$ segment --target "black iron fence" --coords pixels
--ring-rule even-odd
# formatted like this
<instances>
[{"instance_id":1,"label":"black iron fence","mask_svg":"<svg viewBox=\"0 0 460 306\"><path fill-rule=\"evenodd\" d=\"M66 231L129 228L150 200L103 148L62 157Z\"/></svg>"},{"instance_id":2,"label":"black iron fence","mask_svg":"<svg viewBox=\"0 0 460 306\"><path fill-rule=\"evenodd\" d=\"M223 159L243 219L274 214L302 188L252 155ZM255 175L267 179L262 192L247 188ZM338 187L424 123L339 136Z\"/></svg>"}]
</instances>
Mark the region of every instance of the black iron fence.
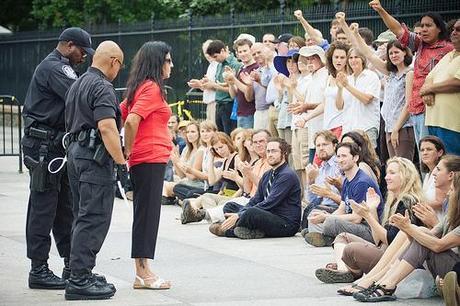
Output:
<instances>
[{"instance_id":1,"label":"black iron fence","mask_svg":"<svg viewBox=\"0 0 460 306\"><path fill-rule=\"evenodd\" d=\"M0 156L17 156L19 165L18 169L21 174L22 170L22 149L20 143L22 136L22 112L20 103L14 96L8 95L0 95Z\"/></svg>"},{"instance_id":2,"label":"black iron fence","mask_svg":"<svg viewBox=\"0 0 460 306\"><path fill-rule=\"evenodd\" d=\"M128 67L135 53L144 42L150 40L164 40L172 46L174 66L172 76L168 84L175 89L178 100L185 100L188 89L186 81L193 77L199 77L204 74L207 64L201 53L201 43L208 39L220 39L230 44L238 34L244 32L252 34L260 40L263 34L269 32L277 34L288 32L301 35L303 31L293 16L293 10L281 6L278 10L247 13L242 14L233 12L229 15L217 16L196 16L192 14L173 20L155 20L129 25L121 24L94 26L78 25L85 28L92 34L94 45L108 39L116 41L123 49ZM0 92L11 92L23 102L27 87L36 66L55 46L61 29L54 30L16 33L12 36L0 37ZM338 4L332 5L318 5L303 9L305 17L328 38L330 22L338 10L346 11L348 21L354 21L373 30L376 35L386 29L379 17L369 6L367 2L352 2L346 7L342 7ZM460 1L454 0L433 1L429 0L389 0L384 2L385 8L394 16L410 26L420 19L420 15L429 11L437 11L447 20L460 17ZM127 79L128 69L122 71L113 84L117 87L124 87ZM87 68L83 65L78 71L83 72Z\"/></svg>"}]
</instances>

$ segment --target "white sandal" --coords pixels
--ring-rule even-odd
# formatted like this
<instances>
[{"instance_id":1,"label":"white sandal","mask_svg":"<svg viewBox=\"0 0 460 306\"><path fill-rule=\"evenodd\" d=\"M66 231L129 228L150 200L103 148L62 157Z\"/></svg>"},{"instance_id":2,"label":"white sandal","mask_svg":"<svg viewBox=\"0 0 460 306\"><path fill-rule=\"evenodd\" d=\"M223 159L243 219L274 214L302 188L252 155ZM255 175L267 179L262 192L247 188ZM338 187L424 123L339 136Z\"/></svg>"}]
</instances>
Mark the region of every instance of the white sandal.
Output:
<instances>
[{"instance_id":1,"label":"white sandal","mask_svg":"<svg viewBox=\"0 0 460 306\"><path fill-rule=\"evenodd\" d=\"M154 277L149 277L145 279L142 278L136 275L136 279L133 285L134 290L135 289L140 289L161 290L166 290L172 288L170 287L161 287L164 285L168 283L168 282L163 279L158 277L152 284L147 281L155 279Z\"/></svg>"}]
</instances>

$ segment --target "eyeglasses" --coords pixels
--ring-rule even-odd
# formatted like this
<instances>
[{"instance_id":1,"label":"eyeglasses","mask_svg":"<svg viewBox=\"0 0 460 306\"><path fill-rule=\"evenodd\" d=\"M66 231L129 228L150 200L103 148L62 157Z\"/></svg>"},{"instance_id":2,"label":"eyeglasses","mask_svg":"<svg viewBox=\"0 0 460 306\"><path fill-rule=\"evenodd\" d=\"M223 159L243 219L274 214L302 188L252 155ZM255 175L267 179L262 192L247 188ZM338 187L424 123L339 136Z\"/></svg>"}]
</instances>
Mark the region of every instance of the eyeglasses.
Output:
<instances>
[{"instance_id":1,"label":"eyeglasses","mask_svg":"<svg viewBox=\"0 0 460 306\"><path fill-rule=\"evenodd\" d=\"M125 64L122 63L121 60L116 57L110 57L111 59L115 59L119 64L120 65L120 69L124 69L125 68Z\"/></svg>"}]
</instances>

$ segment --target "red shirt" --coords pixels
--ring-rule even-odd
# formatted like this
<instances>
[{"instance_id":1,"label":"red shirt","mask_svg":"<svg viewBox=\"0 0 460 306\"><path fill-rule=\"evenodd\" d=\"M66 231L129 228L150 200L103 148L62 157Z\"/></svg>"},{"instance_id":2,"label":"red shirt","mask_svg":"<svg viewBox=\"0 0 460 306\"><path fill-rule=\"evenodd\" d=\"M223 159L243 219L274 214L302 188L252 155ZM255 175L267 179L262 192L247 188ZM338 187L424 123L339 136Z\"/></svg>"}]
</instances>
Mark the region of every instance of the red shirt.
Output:
<instances>
[{"instance_id":1,"label":"red shirt","mask_svg":"<svg viewBox=\"0 0 460 306\"><path fill-rule=\"evenodd\" d=\"M129 113L134 113L138 115L143 119L140 122L129 159L129 166L132 166L143 163L165 163L169 160L172 147L172 140L167 125L167 123L172 113L170 107L162 97L159 86L152 81L148 80L141 84L136 91L132 102L128 108L126 98L120 105L123 120L126 120Z\"/></svg>"},{"instance_id":2,"label":"red shirt","mask_svg":"<svg viewBox=\"0 0 460 306\"><path fill-rule=\"evenodd\" d=\"M252 101L247 101L242 91L238 90L236 96L238 103L237 115L240 116L250 116L254 115L255 111L255 104L254 97ZM241 82L240 74L244 72L250 74L250 72L258 68L259 67L257 63L254 63L250 65L245 67L244 67L238 72L237 77Z\"/></svg>"},{"instance_id":3,"label":"red shirt","mask_svg":"<svg viewBox=\"0 0 460 306\"><path fill-rule=\"evenodd\" d=\"M440 60L445 55L454 49L453 45L445 40L439 40L431 45L425 43L414 33L409 31L406 25L403 24L404 33L398 39L402 45L402 46L407 47L414 52L416 51L416 56L414 64L414 76L412 94L408 110L413 115L419 114L425 112L425 106L421 97L420 96L420 90L424 83L425 79L429 73Z\"/></svg>"}]
</instances>

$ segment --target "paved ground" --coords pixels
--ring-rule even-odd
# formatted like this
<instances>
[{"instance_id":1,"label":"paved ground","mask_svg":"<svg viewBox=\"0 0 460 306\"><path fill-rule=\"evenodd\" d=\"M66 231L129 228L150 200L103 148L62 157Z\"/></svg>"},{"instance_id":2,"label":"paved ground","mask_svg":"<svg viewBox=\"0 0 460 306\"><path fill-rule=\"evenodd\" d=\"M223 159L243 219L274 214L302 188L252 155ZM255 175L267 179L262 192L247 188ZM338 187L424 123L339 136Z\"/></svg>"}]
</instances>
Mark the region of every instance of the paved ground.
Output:
<instances>
[{"instance_id":1,"label":"paved ground","mask_svg":"<svg viewBox=\"0 0 460 306\"><path fill-rule=\"evenodd\" d=\"M116 200L112 223L109 234L98 258L96 270L116 285L118 291L112 300L93 302L65 302L62 291L49 291L31 290L27 288L27 276L29 263L26 258L24 230L27 196L28 173L17 174L17 159L6 157L0 157L0 305L59 305L63 304L82 305L102 304L113 305L261 305L267 306L274 305L362 305L351 298L338 296L335 292L338 286L322 284L314 277L314 270L331 261L331 250L327 248L313 248L305 244L299 235L291 238L275 239L264 239L249 241L214 237L208 232L206 223L182 225L178 219L180 212L179 207L163 207L157 254L154 267L162 277L173 281L173 289L166 291L135 291L130 288L133 281L133 263L130 257L131 209L120 200ZM383 305L442 305L442 301L438 298L426 300L401 300ZM52 269L60 273L63 265L53 245L49 262Z\"/></svg>"}]
</instances>

